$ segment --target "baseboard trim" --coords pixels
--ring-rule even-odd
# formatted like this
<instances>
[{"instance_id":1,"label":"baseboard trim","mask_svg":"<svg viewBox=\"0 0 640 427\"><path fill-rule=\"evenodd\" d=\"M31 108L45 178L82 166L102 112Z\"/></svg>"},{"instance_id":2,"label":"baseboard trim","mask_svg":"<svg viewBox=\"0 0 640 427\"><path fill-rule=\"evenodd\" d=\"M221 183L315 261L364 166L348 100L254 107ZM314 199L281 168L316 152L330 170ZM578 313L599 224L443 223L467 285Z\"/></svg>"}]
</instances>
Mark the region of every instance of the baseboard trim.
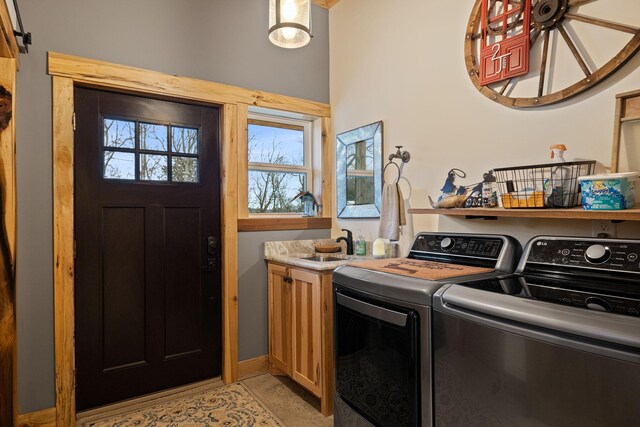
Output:
<instances>
[{"instance_id":1,"label":"baseboard trim","mask_svg":"<svg viewBox=\"0 0 640 427\"><path fill-rule=\"evenodd\" d=\"M261 374L269 372L269 360L268 355L258 356L258 357L238 362L238 379L241 380L247 378L253 377Z\"/></svg>"},{"instance_id":2,"label":"baseboard trim","mask_svg":"<svg viewBox=\"0 0 640 427\"><path fill-rule=\"evenodd\" d=\"M18 415L18 427L55 427L56 419L56 408L48 408L46 409Z\"/></svg>"}]
</instances>

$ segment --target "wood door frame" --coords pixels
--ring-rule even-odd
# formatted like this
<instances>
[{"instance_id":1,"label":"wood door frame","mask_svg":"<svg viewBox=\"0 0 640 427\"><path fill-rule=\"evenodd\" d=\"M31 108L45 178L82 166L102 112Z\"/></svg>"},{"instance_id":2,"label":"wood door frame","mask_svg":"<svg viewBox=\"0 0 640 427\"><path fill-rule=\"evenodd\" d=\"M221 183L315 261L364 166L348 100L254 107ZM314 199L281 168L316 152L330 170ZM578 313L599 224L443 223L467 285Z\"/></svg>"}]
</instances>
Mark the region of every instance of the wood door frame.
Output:
<instances>
[{"instance_id":1,"label":"wood door frame","mask_svg":"<svg viewBox=\"0 0 640 427\"><path fill-rule=\"evenodd\" d=\"M0 57L0 84L11 93L11 105L12 117L5 129L0 132L0 195L3 199L1 204L4 210L0 212L0 225L3 229L6 241L0 244L6 243L4 250L8 252L7 260L9 264L2 263L2 275L8 279L0 281L0 362L3 366L0 381L3 385L0 389L0 424L7 422L14 424L17 419L17 353L16 310L16 211L16 148L15 129L16 81L17 61L11 58Z\"/></svg>"},{"instance_id":2,"label":"wood door frame","mask_svg":"<svg viewBox=\"0 0 640 427\"><path fill-rule=\"evenodd\" d=\"M54 315L56 410L56 425L73 427L75 423L74 296L74 131L73 127L74 85L83 86L134 94L177 99L188 102L192 101L221 106L221 153L220 162L222 218L221 231L223 242L222 265L222 351L222 378L225 383L236 381L238 377L238 281L237 272L238 158L239 146L245 143L247 108L251 105L317 116L330 124L331 107L327 104L236 87L57 53L48 52L48 74L52 76L53 132L53 163ZM331 176L327 173L323 185L323 190L331 184ZM323 133L323 146L329 146L329 135ZM330 198L330 191L322 197Z\"/></svg>"}]
</instances>

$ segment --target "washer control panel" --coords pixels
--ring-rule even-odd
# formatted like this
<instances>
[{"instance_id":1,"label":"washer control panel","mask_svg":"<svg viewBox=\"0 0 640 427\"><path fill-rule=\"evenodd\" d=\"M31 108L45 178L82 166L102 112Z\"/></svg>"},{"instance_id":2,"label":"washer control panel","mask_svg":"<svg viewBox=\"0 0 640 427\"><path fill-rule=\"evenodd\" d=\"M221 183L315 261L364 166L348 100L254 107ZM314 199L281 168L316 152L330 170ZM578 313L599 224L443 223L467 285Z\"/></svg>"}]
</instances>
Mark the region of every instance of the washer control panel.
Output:
<instances>
[{"instance_id":1,"label":"washer control panel","mask_svg":"<svg viewBox=\"0 0 640 427\"><path fill-rule=\"evenodd\" d=\"M640 241L622 241L596 239L592 240L576 240L544 239L533 241L527 259L527 263L539 263L578 267L594 267L598 269L640 273Z\"/></svg>"},{"instance_id":2,"label":"washer control panel","mask_svg":"<svg viewBox=\"0 0 640 427\"><path fill-rule=\"evenodd\" d=\"M435 254L452 255L471 257L496 259L499 257L504 240L497 238L478 236L452 235L424 234L419 234L414 242L411 251L426 252Z\"/></svg>"},{"instance_id":3,"label":"washer control panel","mask_svg":"<svg viewBox=\"0 0 640 427\"><path fill-rule=\"evenodd\" d=\"M562 289L528 283L527 288L531 296L541 300L593 310L595 311L608 312L625 315L640 317L640 300L611 295L594 295L591 293L573 289Z\"/></svg>"}]
</instances>

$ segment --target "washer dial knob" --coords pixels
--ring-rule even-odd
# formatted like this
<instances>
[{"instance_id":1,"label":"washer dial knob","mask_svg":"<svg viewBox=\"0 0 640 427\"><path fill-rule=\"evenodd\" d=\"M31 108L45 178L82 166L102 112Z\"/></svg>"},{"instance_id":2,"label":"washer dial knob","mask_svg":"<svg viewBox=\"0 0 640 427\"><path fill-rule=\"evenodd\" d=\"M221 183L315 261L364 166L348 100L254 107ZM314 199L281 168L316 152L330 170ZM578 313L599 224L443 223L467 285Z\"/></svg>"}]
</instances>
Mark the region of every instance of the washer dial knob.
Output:
<instances>
[{"instance_id":1,"label":"washer dial knob","mask_svg":"<svg viewBox=\"0 0 640 427\"><path fill-rule=\"evenodd\" d=\"M599 244L595 244L597 245L592 245L588 247L585 253L585 258L589 263L596 264L600 264L605 262L611 257L611 252L609 248Z\"/></svg>"},{"instance_id":2,"label":"washer dial knob","mask_svg":"<svg viewBox=\"0 0 640 427\"><path fill-rule=\"evenodd\" d=\"M442 250L446 251L450 251L455 245L455 241L452 239L448 237L446 237L441 241L440 245Z\"/></svg>"}]
</instances>

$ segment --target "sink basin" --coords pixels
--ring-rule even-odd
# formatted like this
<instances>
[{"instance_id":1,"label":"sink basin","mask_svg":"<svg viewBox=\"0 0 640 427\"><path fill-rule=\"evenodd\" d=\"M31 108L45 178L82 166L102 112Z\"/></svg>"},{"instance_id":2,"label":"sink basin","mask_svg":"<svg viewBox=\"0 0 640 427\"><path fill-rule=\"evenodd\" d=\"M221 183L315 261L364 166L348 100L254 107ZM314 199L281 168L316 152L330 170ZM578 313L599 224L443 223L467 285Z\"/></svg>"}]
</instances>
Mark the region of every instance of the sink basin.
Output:
<instances>
[{"instance_id":1,"label":"sink basin","mask_svg":"<svg viewBox=\"0 0 640 427\"><path fill-rule=\"evenodd\" d=\"M318 262L326 262L341 261L348 260L348 258L332 256L310 256L308 257L301 257L300 259Z\"/></svg>"}]
</instances>

